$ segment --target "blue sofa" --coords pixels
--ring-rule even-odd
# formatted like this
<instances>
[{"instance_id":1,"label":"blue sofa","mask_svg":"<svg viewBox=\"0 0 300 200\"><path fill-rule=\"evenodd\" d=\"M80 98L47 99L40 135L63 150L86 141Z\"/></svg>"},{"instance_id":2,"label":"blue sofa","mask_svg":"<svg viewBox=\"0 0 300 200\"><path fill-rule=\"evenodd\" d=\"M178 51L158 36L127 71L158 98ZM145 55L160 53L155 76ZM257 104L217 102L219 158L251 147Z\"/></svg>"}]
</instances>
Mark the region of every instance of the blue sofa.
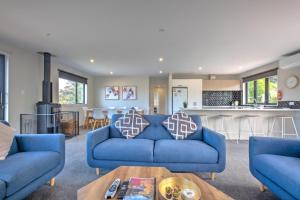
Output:
<instances>
[{"instance_id":1,"label":"blue sofa","mask_svg":"<svg viewBox=\"0 0 300 200\"><path fill-rule=\"evenodd\" d=\"M0 200L4 199L11 200L19 200L24 198L44 184L51 180L51 184L54 185L54 177L63 169L65 161L65 137L61 134L39 134L41 135L33 134L16 135L8 156L5 160L0 160Z\"/></svg>"},{"instance_id":2,"label":"blue sofa","mask_svg":"<svg viewBox=\"0 0 300 200\"><path fill-rule=\"evenodd\" d=\"M260 137L250 137L249 146L249 152L250 170L253 176L257 178L261 183L269 189L277 196L281 199L289 200L293 200L300 199L300 140L293 139L289 139ZM264 190L263 186L261 189Z\"/></svg>"},{"instance_id":3,"label":"blue sofa","mask_svg":"<svg viewBox=\"0 0 300 200\"><path fill-rule=\"evenodd\" d=\"M174 140L167 129L161 124L169 115L144 115L144 117L150 124L144 131L133 139L125 139L113 124L122 114L112 116L112 125L95 130L87 134L87 162L90 167L95 168L105 168L112 169L121 166L162 166L167 168L172 171L189 172L222 172L225 167L226 156L225 143L225 137L220 134L202 126L201 121L199 116L192 116L193 121L198 125L198 130L185 140Z\"/></svg>"}]
</instances>

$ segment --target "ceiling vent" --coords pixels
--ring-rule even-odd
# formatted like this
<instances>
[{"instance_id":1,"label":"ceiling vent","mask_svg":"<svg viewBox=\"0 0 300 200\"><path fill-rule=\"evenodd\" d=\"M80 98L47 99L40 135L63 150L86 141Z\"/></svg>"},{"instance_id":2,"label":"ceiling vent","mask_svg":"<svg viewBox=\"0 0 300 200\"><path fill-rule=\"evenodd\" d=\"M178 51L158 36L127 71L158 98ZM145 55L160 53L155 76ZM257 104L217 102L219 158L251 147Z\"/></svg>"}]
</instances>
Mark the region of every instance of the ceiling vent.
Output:
<instances>
[{"instance_id":1,"label":"ceiling vent","mask_svg":"<svg viewBox=\"0 0 300 200\"><path fill-rule=\"evenodd\" d=\"M288 54L285 55L280 58L279 63L279 68L284 69L292 68L295 67L300 66L300 52L298 51L296 51L296 52Z\"/></svg>"}]
</instances>

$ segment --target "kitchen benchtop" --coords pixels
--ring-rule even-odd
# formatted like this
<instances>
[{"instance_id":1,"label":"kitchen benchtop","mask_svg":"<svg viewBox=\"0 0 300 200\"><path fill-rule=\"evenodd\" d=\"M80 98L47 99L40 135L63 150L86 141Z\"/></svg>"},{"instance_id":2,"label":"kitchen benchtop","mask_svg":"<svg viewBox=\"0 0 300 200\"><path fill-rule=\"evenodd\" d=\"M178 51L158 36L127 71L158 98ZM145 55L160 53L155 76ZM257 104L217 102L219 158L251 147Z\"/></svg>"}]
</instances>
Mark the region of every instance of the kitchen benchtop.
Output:
<instances>
[{"instance_id":1,"label":"kitchen benchtop","mask_svg":"<svg viewBox=\"0 0 300 200\"><path fill-rule=\"evenodd\" d=\"M286 111L291 112L300 111L300 109L282 108L274 107L256 107L258 108L243 106L205 106L201 107L197 107L185 108L182 110L189 111L279 111L277 112Z\"/></svg>"}]
</instances>

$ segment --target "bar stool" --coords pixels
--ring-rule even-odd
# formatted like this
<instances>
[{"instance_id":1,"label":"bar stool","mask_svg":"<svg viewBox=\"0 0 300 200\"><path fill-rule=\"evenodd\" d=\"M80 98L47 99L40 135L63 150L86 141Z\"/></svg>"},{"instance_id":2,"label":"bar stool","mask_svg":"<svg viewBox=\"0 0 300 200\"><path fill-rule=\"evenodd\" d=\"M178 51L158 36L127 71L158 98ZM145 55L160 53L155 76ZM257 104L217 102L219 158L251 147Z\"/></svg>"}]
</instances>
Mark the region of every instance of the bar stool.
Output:
<instances>
[{"instance_id":1,"label":"bar stool","mask_svg":"<svg viewBox=\"0 0 300 200\"><path fill-rule=\"evenodd\" d=\"M225 114L219 114L221 115L216 115L211 118L215 118L216 119L215 121L214 130L219 132L223 132L228 140L229 138L230 140L229 135L228 126L223 122L227 122L226 121L226 118L228 122L228 120L232 120L232 117L234 116ZM221 120L221 129L217 129L216 124L218 120Z\"/></svg>"},{"instance_id":2,"label":"bar stool","mask_svg":"<svg viewBox=\"0 0 300 200\"><path fill-rule=\"evenodd\" d=\"M209 126L208 119L208 115L204 114L201 114L199 115L204 126L207 127Z\"/></svg>"},{"instance_id":3,"label":"bar stool","mask_svg":"<svg viewBox=\"0 0 300 200\"><path fill-rule=\"evenodd\" d=\"M242 130L242 126L241 126L243 121L247 120L249 129L250 129L251 136L254 136L255 135L256 121L257 118L261 116L257 115L242 115L237 117L238 121L238 126L239 126L237 143L239 143L240 138ZM252 122L251 124L251 120L252 118Z\"/></svg>"},{"instance_id":4,"label":"bar stool","mask_svg":"<svg viewBox=\"0 0 300 200\"><path fill-rule=\"evenodd\" d=\"M295 137L299 138L299 136L296 125L295 126L294 118L291 116L276 116L271 118L273 118L272 128L271 126L271 132L270 132L271 134L274 133L274 129L275 123L277 120L280 120L281 124L281 137L284 138L286 136L297 136ZM294 130L294 133L286 133L286 120L290 120ZM268 136L269 134L269 129L268 131Z\"/></svg>"}]
</instances>

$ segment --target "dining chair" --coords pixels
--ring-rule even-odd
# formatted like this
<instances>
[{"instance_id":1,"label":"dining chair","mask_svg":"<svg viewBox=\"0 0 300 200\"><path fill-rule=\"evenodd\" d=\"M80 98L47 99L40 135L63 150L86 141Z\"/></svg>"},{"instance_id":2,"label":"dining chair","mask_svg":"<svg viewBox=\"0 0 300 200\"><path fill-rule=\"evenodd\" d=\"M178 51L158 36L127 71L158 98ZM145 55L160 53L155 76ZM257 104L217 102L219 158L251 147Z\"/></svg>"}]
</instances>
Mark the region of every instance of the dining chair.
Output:
<instances>
[{"instance_id":1,"label":"dining chair","mask_svg":"<svg viewBox=\"0 0 300 200\"><path fill-rule=\"evenodd\" d=\"M88 129L88 128L92 127L94 119L93 116L93 110L88 108L89 107L83 106L85 107L82 107L84 118L84 122L83 127L84 129Z\"/></svg>"},{"instance_id":2,"label":"dining chair","mask_svg":"<svg viewBox=\"0 0 300 200\"><path fill-rule=\"evenodd\" d=\"M100 124L100 127L102 127L104 126L107 118L107 110L106 110L102 108L97 108L93 109L93 120L94 118L93 131L96 128L98 128Z\"/></svg>"}]
</instances>

